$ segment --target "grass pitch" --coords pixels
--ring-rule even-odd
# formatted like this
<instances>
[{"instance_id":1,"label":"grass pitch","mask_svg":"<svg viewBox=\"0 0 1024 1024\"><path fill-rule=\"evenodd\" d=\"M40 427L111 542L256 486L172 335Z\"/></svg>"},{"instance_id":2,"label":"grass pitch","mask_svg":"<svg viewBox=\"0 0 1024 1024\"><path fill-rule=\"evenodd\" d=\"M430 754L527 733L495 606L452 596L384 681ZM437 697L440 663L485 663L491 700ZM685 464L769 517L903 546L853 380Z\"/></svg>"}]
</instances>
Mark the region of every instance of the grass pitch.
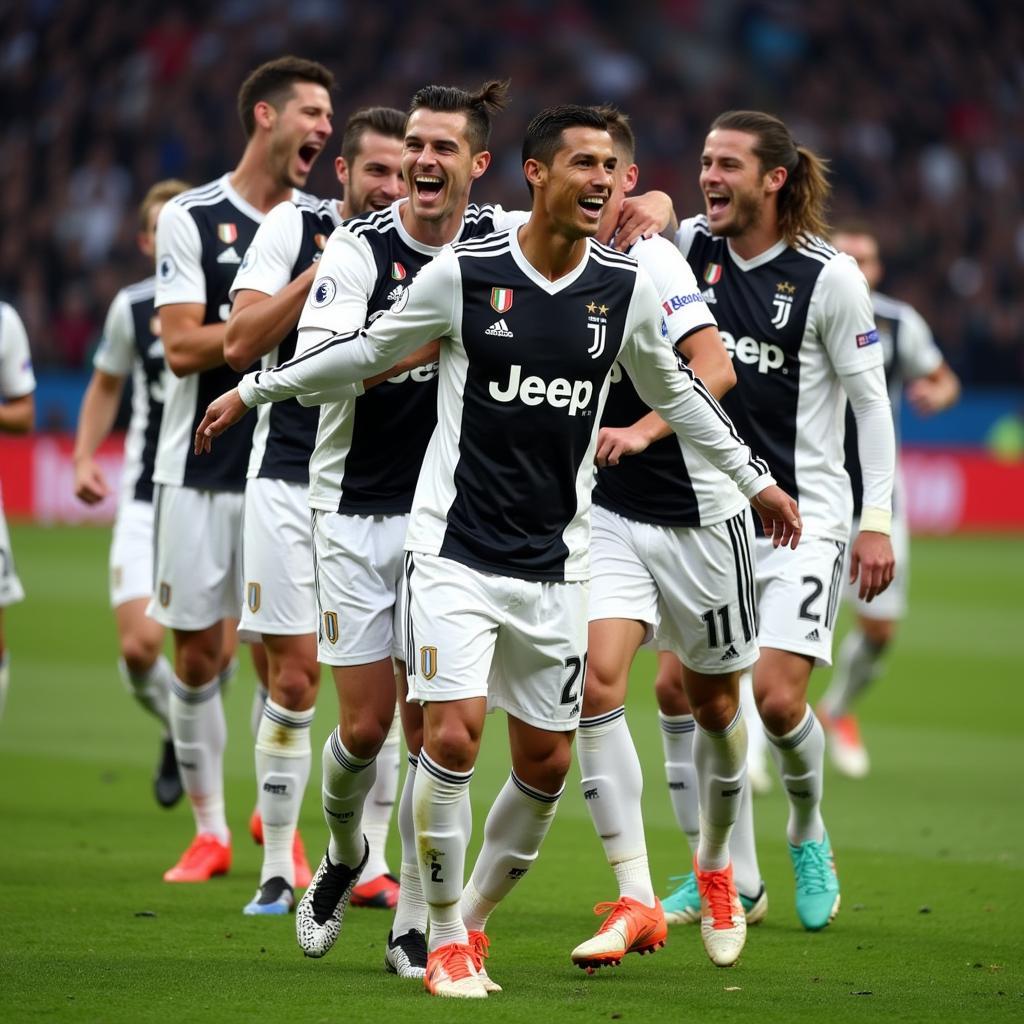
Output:
<instances>
[{"instance_id":1,"label":"grass pitch","mask_svg":"<svg viewBox=\"0 0 1024 1024\"><path fill-rule=\"evenodd\" d=\"M723 972L706 960L696 927L673 929L664 951L588 977L570 964L568 953L598 924L590 906L615 891L573 776L538 863L492 920L490 972L506 989L480 1005L428 999L416 984L399 981L381 968L390 915L374 910L350 910L337 948L322 962L301 957L291 919L244 918L240 912L256 886L260 852L249 841L245 823L255 800L248 715L253 673L247 664L228 697L227 799L236 860L231 875L202 886L170 886L159 879L193 834L187 805L163 812L149 794L158 733L122 688L115 669L115 637L105 591L106 531L22 526L11 530L15 554L29 600L6 613L13 680L0 745L0 1020L15 1021L418 1022L473 1020L955 1021L1024 1020L1024 799L1024 620L1023 539L969 538L916 541L910 616L880 682L861 708L874 771L864 783L828 775L824 811L838 859L844 905L835 923L819 935L801 931L792 906L793 883L784 841L785 803L778 790L756 802L760 854L771 905L766 923L751 931L741 963ZM668 876L688 870L685 843L674 826L663 778L648 656L635 669L629 721L645 767L647 836L656 887L665 892ZM477 831L508 770L504 722L492 717L473 788ZM314 861L324 843L315 759L301 826ZM317 752L337 713L333 689L326 678L313 737ZM397 835L393 833L391 863L398 865Z\"/></svg>"}]
</instances>

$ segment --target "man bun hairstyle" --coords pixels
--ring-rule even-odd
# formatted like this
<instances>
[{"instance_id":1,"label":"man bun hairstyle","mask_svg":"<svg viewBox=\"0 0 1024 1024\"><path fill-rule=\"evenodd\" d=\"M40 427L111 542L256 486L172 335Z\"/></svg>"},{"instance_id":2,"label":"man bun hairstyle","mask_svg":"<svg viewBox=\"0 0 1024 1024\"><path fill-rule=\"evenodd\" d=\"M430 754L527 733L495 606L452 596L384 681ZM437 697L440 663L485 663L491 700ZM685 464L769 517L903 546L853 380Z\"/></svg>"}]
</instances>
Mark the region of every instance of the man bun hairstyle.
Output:
<instances>
[{"instance_id":1,"label":"man bun hairstyle","mask_svg":"<svg viewBox=\"0 0 1024 1024\"><path fill-rule=\"evenodd\" d=\"M443 113L463 113L466 117L466 137L473 155L484 151L488 148L491 126L491 118L505 108L508 101L510 80L490 80L481 85L474 93L455 86L429 85L422 88L414 95L410 104L409 115L420 109Z\"/></svg>"},{"instance_id":2,"label":"man bun hairstyle","mask_svg":"<svg viewBox=\"0 0 1024 1024\"><path fill-rule=\"evenodd\" d=\"M778 194L778 220L780 232L787 244L796 245L801 236L827 237L829 233L826 210L831 191L828 179L828 161L807 148L796 143L784 122L769 113L755 111L729 111L716 118L710 128L740 131L756 137L753 151L759 161L762 174L778 167L784 167L789 174Z\"/></svg>"},{"instance_id":3,"label":"man bun hairstyle","mask_svg":"<svg viewBox=\"0 0 1024 1024\"><path fill-rule=\"evenodd\" d=\"M289 55L264 63L251 72L242 84L238 96L238 112L247 138L251 138L255 131L255 121L254 106L260 102L267 102L279 111L291 96L293 85L297 82L307 82L323 86L329 93L334 87L334 74L320 63Z\"/></svg>"},{"instance_id":4,"label":"man bun hairstyle","mask_svg":"<svg viewBox=\"0 0 1024 1024\"><path fill-rule=\"evenodd\" d=\"M360 109L352 114L347 120L341 143L340 154L350 167L361 151L362 137L365 131L372 131L383 136L403 141L407 114L394 108L377 106Z\"/></svg>"}]
</instances>

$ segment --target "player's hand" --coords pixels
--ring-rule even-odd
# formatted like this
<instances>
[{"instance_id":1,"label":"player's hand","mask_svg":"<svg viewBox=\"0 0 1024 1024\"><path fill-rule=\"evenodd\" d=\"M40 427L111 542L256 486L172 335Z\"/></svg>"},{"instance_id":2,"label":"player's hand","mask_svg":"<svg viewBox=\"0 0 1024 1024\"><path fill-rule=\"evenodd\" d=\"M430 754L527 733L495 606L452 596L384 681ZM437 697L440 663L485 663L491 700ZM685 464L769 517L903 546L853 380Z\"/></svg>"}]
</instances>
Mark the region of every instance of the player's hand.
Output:
<instances>
[{"instance_id":1,"label":"player's hand","mask_svg":"<svg viewBox=\"0 0 1024 1024\"><path fill-rule=\"evenodd\" d=\"M595 456L595 460L598 466L602 467L618 465L622 457L641 453L649 446L650 440L644 433L631 427L612 428L606 427L600 429Z\"/></svg>"},{"instance_id":2,"label":"player's hand","mask_svg":"<svg viewBox=\"0 0 1024 1024\"><path fill-rule=\"evenodd\" d=\"M906 396L910 404L919 415L929 416L942 411L947 405L946 389L936 382L926 378L920 378L910 382L906 387Z\"/></svg>"},{"instance_id":3,"label":"player's hand","mask_svg":"<svg viewBox=\"0 0 1024 1024\"><path fill-rule=\"evenodd\" d=\"M796 549L802 532L802 523L797 504L786 492L776 485L771 485L758 492L751 500L751 504L759 515L764 529L765 536L771 538L774 547L785 546Z\"/></svg>"},{"instance_id":4,"label":"player's hand","mask_svg":"<svg viewBox=\"0 0 1024 1024\"><path fill-rule=\"evenodd\" d=\"M75 463L75 494L78 499L88 505L98 504L110 494L110 487L101 468L92 457L84 457Z\"/></svg>"},{"instance_id":5,"label":"player's hand","mask_svg":"<svg viewBox=\"0 0 1024 1024\"><path fill-rule=\"evenodd\" d=\"M889 535L865 530L859 533L852 546L850 565L850 584L860 581L858 595L861 600L869 602L887 588L894 578L895 560Z\"/></svg>"},{"instance_id":6,"label":"player's hand","mask_svg":"<svg viewBox=\"0 0 1024 1024\"><path fill-rule=\"evenodd\" d=\"M195 433L194 452L198 455L212 450L212 439L220 435L244 416L250 410L242 401L236 387L211 402Z\"/></svg>"},{"instance_id":7,"label":"player's hand","mask_svg":"<svg viewBox=\"0 0 1024 1024\"><path fill-rule=\"evenodd\" d=\"M617 250L626 251L640 238L649 238L660 233L676 220L672 199L665 192L653 191L641 196L626 198L622 205L614 243Z\"/></svg>"}]
</instances>

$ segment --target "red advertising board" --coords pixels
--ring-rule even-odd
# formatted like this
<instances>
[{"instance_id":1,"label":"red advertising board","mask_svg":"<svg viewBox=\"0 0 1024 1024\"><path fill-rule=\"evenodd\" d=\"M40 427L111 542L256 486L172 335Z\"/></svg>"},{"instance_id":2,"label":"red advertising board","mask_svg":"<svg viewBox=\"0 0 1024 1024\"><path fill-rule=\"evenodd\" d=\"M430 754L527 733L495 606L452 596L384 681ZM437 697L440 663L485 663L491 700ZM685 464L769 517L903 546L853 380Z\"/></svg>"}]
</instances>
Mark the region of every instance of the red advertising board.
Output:
<instances>
[{"instance_id":1,"label":"red advertising board","mask_svg":"<svg viewBox=\"0 0 1024 1024\"><path fill-rule=\"evenodd\" d=\"M944 534L963 530L986 531L1024 531L1024 461L1004 462L976 449L905 449L902 456L906 500L912 529L918 533ZM0 481L3 487L3 503L8 517L45 523L108 522L113 518L121 469L123 438L110 438L101 448L98 458L112 487L112 496L98 506L84 506L73 495L72 437L63 434L0 438Z\"/></svg>"}]
</instances>

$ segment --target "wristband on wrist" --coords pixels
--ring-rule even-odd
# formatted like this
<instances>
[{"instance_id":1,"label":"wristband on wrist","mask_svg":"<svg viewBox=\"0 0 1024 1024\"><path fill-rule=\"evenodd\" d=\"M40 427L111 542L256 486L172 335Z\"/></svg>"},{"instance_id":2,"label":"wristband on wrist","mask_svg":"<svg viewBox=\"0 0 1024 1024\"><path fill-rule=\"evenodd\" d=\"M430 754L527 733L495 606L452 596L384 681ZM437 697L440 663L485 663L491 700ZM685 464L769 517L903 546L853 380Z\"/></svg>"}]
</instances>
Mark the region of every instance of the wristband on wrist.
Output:
<instances>
[{"instance_id":1,"label":"wristband on wrist","mask_svg":"<svg viewBox=\"0 0 1024 1024\"><path fill-rule=\"evenodd\" d=\"M869 506L865 506L862 511L860 519L860 530L875 532L887 535L891 535L891 524L892 516L889 510Z\"/></svg>"}]
</instances>

